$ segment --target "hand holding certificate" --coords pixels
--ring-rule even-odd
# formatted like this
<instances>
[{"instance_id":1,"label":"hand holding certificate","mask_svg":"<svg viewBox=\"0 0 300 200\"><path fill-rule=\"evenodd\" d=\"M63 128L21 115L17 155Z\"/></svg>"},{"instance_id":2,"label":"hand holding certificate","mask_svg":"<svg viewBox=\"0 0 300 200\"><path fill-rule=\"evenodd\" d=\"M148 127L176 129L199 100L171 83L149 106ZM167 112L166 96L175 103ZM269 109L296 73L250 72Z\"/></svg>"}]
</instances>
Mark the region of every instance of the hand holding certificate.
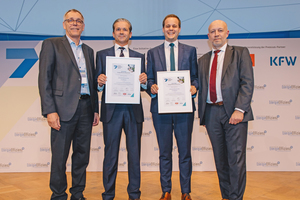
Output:
<instances>
[{"instance_id":1,"label":"hand holding certificate","mask_svg":"<svg viewBox=\"0 0 300 200\"><path fill-rule=\"evenodd\" d=\"M157 72L157 82L159 90L158 91L158 113L181 113L192 112L192 99L190 89L191 86L190 81L190 70L180 70L182 71L162 72Z\"/></svg>"},{"instance_id":2,"label":"hand holding certificate","mask_svg":"<svg viewBox=\"0 0 300 200\"><path fill-rule=\"evenodd\" d=\"M105 93L105 98L106 103L135 104L140 104L140 87L139 76L141 72L141 58L123 57L110 57L106 56L106 73L107 79Z\"/></svg>"}]
</instances>

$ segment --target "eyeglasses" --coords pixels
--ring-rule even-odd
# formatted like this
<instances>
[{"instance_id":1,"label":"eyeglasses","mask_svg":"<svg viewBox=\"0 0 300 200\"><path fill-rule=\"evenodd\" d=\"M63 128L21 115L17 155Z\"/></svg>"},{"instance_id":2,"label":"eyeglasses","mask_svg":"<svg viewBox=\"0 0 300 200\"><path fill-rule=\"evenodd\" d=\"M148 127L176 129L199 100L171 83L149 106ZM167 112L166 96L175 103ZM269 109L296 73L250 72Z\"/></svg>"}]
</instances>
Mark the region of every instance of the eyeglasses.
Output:
<instances>
[{"instance_id":1,"label":"eyeglasses","mask_svg":"<svg viewBox=\"0 0 300 200\"><path fill-rule=\"evenodd\" d=\"M76 24L80 25L84 24L83 20L79 19L76 19L76 20L72 18L70 19L63 20L66 21L71 24L75 24L76 21Z\"/></svg>"}]
</instances>

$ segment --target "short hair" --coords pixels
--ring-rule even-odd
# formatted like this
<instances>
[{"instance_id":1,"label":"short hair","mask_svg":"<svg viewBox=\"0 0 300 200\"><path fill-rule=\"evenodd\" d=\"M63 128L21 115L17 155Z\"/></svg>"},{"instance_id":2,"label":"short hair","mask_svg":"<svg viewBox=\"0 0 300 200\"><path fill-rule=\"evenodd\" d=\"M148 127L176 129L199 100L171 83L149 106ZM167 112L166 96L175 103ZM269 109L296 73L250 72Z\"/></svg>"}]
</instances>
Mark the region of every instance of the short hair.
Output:
<instances>
[{"instance_id":1,"label":"short hair","mask_svg":"<svg viewBox=\"0 0 300 200\"><path fill-rule=\"evenodd\" d=\"M124 18L118 18L118 19L114 21L113 26L112 24L113 31L114 33L115 25L118 21L119 22L123 21L128 23L129 25L129 29L130 33L132 30L132 26L130 22L128 22L130 21Z\"/></svg>"},{"instance_id":2,"label":"short hair","mask_svg":"<svg viewBox=\"0 0 300 200\"><path fill-rule=\"evenodd\" d=\"M66 15L70 12L76 12L80 14L83 20L84 20L84 18L81 12L75 9L71 9L67 11L64 15L64 21L66 17Z\"/></svg>"},{"instance_id":3,"label":"short hair","mask_svg":"<svg viewBox=\"0 0 300 200\"><path fill-rule=\"evenodd\" d=\"M166 16L163 21L162 26L164 27L166 19L169 18L173 17L178 19L179 28L181 28L181 21L177 15L173 14L170 14Z\"/></svg>"}]
</instances>

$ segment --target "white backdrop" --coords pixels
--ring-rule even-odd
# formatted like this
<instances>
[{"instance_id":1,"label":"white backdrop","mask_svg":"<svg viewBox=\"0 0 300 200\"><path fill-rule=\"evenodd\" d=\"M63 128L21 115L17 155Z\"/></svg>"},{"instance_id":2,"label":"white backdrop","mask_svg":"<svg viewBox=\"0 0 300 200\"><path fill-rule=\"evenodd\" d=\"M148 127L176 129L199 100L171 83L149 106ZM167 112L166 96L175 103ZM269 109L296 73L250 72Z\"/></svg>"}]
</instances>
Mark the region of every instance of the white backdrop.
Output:
<instances>
[{"instance_id":1,"label":"white backdrop","mask_svg":"<svg viewBox=\"0 0 300 200\"><path fill-rule=\"evenodd\" d=\"M255 120L249 123L249 128L247 148L247 171L300 171L300 107L300 80L298 76L300 72L300 65L298 59L300 39L231 39L228 44L248 47L253 58L254 63L255 87L252 104ZM39 95L37 86L38 66L38 60L23 78L14 78L9 76L20 66L24 59L15 58L9 54L8 49L33 49L39 55L42 41L0 41L0 61L2 70L0 89L0 172L50 172L50 162L51 158L50 147L50 130L45 119L41 116ZM150 97L142 91L142 96L145 118L142 139L141 165L143 171L159 171L159 151L150 111ZM195 118L192 142L192 159L194 171L215 171L211 145L205 128L199 126L199 120L195 111ZM102 171L103 154L104 148L103 139L102 124L93 128L90 163L87 171ZM164 40L131 40L130 48L146 54L148 49L161 44ZM181 40L179 41L197 47L198 58L210 50L207 39L192 39L190 40ZM120 147L119 166L120 171L127 171L127 160L125 140L123 134ZM113 41L93 40L83 41L96 51L113 46ZM177 146L174 139L173 164L173 170L178 171L178 161ZM67 163L68 170L70 170L71 160L69 159ZM34 55L27 56L26 58L36 59Z\"/></svg>"}]
</instances>

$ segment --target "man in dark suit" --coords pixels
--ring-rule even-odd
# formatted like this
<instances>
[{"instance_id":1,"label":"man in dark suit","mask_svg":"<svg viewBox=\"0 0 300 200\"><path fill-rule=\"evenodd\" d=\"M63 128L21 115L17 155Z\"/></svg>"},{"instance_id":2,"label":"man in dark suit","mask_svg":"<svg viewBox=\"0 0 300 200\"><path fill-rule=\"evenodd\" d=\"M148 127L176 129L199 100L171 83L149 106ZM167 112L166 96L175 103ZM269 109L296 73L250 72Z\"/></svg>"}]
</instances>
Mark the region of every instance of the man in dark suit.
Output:
<instances>
[{"instance_id":1,"label":"man in dark suit","mask_svg":"<svg viewBox=\"0 0 300 200\"><path fill-rule=\"evenodd\" d=\"M78 10L72 9L65 13L63 26L66 31L66 35L62 37L46 39L43 43L40 55L38 84L41 99L42 113L47 119L48 123L51 128L51 148L52 156L50 182L50 187L53 193L50 199L61 200L67 200L67 193L64 191L67 189L66 168L66 163L69 153L71 142L73 147L72 162L72 187L70 188L71 200L84 200L83 193L86 181L86 171L89 161L90 143L91 139L92 125L97 125L99 121L98 109L98 97L96 87L93 50L88 46L82 43L80 39L81 34L84 29L84 19L82 15Z\"/></svg>"},{"instance_id":2,"label":"man in dark suit","mask_svg":"<svg viewBox=\"0 0 300 200\"><path fill-rule=\"evenodd\" d=\"M191 95L195 95L198 87L197 72L197 61L196 48L178 42L177 39L181 29L181 23L179 17L172 14L166 16L163 21L163 31L165 38L165 42L162 44L149 50L147 56L148 92L152 98L150 111L151 111L158 142L160 155L160 178L162 191L163 193L160 200L171 200L171 186L172 164L173 136L173 129L177 142L179 157L180 181L182 195L181 200L190 200L191 184L192 163L191 158L191 141L193 126L195 105L194 104L194 100L192 100L193 108L193 112L189 113L183 113L161 114L158 113L158 100L157 71L169 71L190 70L191 85ZM170 55L172 50L174 47L174 59L171 59Z\"/></svg>"},{"instance_id":3,"label":"man in dark suit","mask_svg":"<svg viewBox=\"0 0 300 200\"><path fill-rule=\"evenodd\" d=\"M212 42L213 50L204 55L198 60L199 72L199 85L198 108L200 121L200 125L205 125L211 141L213 149L216 167L219 179L219 183L223 199L238 200L243 199L246 181L246 150L248 121L253 119L252 109L250 105L253 93L254 83L252 64L248 49L244 47L230 46L227 43L227 38L229 34L226 23L220 20L216 20L209 25L208 32L209 41Z\"/></svg>"},{"instance_id":4,"label":"man in dark suit","mask_svg":"<svg viewBox=\"0 0 300 200\"><path fill-rule=\"evenodd\" d=\"M145 73L145 59L144 55L132 50L128 48L128 42L132 35L132 27L130 22L123 18L119 18L113 24L113 36L115 39L115 45L110 48L98 51L96 55L96 68L99 86L99 90L102 91L101 112L101 116L100 120L103 124L103 132L104 136L105 152L103 166L103 181L105 192L102 194L103 200L112 200L115 196L115 185L118 167L119 148L120 144L122 130L123 128L126 136L126 144L128 156L128 167L129 183L127 189L130 200L136 200L140 199L140 157L141 143L142 127L144 119L142 104L141 98L139 104L110 104L105 102L105 84L107 79L106 74L106 56L127 57L134 57L141 58L141 72L139 79L143 91L146 87L147 76Z\"/></svg>"}]
</instances>

